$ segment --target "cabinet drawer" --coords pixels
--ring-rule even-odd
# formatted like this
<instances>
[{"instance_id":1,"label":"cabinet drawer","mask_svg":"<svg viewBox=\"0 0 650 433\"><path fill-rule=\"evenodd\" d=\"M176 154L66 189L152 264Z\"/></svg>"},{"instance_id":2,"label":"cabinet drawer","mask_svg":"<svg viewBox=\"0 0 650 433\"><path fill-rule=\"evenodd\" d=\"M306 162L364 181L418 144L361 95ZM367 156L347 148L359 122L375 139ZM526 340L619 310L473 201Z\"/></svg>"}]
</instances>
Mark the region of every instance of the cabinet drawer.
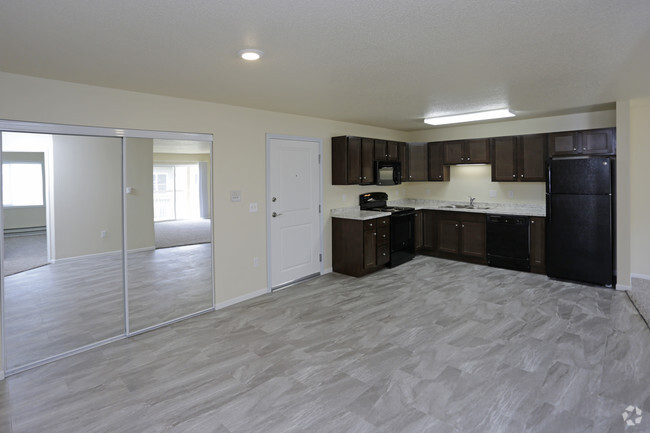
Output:
<instances>
[{"instance_id":1,"label":"cabinet drawer","mask_svg":"<svg viewBox=\"0 0 650 433\"><path fill-rule=\"evenodd\" d=\"M373 230L384 227L389 227L389 217L381 217L383 218L378 218L364 221L363 228L365 230Z\"/></svg>"},{"instance_id":2,"label":"cabinet drawer","mask_svg":"<svg viewBox=\"0 0 650 433\"><path fill-rule=\"evenodd\" d=\"M377 245L380 246L388 244L390 240L390 228L388 227L380 227L377 231Z\"/></svg>"},{"instance_id":3,"label":"cabinet drawer","mask_svg":"<svg viewBox=\"0 0 650 433\"><path fill-rule=\"evenodd\" d=\"M390 246L388 245L377 246L377 265L380 266L384 265L389 262L390 258Z\"/></svg>"}]
</instances>

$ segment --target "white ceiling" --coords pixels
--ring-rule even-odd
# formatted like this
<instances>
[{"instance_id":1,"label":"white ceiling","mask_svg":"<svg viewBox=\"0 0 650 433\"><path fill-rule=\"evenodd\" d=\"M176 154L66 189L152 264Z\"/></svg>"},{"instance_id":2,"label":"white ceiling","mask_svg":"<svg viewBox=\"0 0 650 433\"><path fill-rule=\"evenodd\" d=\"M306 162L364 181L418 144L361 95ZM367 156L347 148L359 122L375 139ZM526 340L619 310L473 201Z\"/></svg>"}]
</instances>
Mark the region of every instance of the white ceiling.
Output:
<instances>
[{"instance_id":1,"label":"white ceiling","mask_svg":"<svg viewBox=\"0 0 650 433\"><path fill-rule=\"evenodd\" d=\"M616 100L650 94L650 0L509 0L487 1L465 0L262 0L137 0L84 1L78 0L2 0L0 6L0 67L2 71L101 86L245 106L405 130L428 129L421 121L426 116L508 107L520 116L530 117L607 108ZM238 51L251 46L267 53L259 63L249 63L235 57Z\"/></svg>"}]
</instances>

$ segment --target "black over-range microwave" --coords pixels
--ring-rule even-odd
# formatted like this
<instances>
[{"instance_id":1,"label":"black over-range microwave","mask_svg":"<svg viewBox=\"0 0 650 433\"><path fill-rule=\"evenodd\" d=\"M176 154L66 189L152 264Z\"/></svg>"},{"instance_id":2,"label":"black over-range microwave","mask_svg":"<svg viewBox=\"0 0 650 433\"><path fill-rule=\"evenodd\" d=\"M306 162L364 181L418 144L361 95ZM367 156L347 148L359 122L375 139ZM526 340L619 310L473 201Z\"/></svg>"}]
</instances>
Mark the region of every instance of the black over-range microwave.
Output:
<instances>
[{"instance_id":1,"label":"black over-range microwave","mask_svg":"<svg viewBox=\"0 0 650 433\"><path fill-rule=\"evenodd\" d=\"M375 161L375 185L397 185L401 183L401 163L392 161Z\"/></svg>"}]
</instances>

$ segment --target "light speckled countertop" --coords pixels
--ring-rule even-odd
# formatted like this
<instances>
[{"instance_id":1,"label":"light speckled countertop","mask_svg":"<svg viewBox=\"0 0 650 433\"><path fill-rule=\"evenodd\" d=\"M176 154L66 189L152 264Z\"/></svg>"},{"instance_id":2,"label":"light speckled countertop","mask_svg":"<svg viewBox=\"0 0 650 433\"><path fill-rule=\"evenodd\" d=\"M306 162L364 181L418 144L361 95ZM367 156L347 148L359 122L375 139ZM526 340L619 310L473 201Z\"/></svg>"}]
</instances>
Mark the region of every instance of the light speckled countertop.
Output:
<instances>
[{"instance_id":1,"label":"light speckled countertop","mask_svg":"<svg viewBox=\"0 0 650 433\"><path fill-rule=\"evenodd\" d=\"M479 202L475 203L476 208L472 209L462 208L451 208L443 206L464 205L468 205L467 201L461 202L438 200L405 199L403 200L388 200L387 205L397 206L412 207L417 210L424 209L446 211L478 213L487 214L532 216L546 217L545 205L527 204L511 204ZM358 220L365 220L382 217L391 216L388 212L363 211L358 206L354 207L332 209L331 214L332 217Z\"/></svg>"}]
</instances>

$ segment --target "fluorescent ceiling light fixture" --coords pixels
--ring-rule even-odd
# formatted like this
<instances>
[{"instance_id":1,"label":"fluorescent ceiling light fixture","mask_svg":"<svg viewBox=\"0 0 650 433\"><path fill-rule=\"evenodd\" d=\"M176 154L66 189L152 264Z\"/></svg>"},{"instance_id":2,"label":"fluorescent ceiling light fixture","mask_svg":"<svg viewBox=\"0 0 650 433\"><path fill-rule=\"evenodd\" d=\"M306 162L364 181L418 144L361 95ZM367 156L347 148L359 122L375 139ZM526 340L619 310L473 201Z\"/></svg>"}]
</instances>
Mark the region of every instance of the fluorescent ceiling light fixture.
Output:
<instances>
[{"instance_id":1,"label":"fluorescent ceiling light fixture","mask_svg":"<svg viewBox=\"0 0 650 433\"><path fill-rule=\"evenodd\" d=\"M245 60L252 61L260 59L264 54L262 51L254 49L245 49L239 51L238 54L241 58Z\"/></svg>"},{"instance_id":2,"label":"fluorescent ceiling light fixture","mask_svg":"<svg viewBox=\"0 0 650 433\"><path fill-rule=\"evenodd\" d=\"M495 110L455 115L439 117L426 118L424 122L433 126L457 123L477 121L511 117L516 116L507 109L498 109L500 110Z\"/></svg>"}]
</instances>

